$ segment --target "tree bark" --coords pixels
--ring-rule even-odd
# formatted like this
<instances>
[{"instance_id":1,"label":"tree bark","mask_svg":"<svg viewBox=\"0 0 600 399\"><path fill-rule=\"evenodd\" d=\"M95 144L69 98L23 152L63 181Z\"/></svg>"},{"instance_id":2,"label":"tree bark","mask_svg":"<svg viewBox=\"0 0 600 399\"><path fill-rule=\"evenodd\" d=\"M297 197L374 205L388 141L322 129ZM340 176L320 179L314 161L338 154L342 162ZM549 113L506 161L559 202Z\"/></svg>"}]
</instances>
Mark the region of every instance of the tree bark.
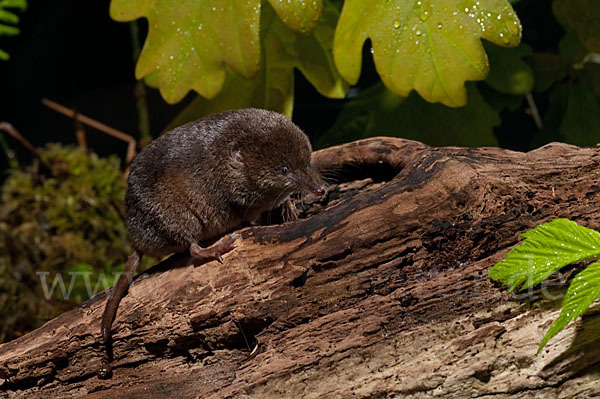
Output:
<instances>
[{"instance_id":1,"label":"tree bark","mask_svg":"<svg viewBox=\"0 0 600 399\"><path fill-rule=\"evenodd\" d=\"M550 397L573 398L600 396L599 308L557 335L538 356L535 351L547 328L559 313L560 300L548 300L544 290L531 291L526 298L515 298L489 279L487 271L520 241L519 234L553 218L566 217L592 229L600 227L597 209L600 186L600 147L584 148L554 143L524 154L496 148L431 148L417 142L388 138L373 138L316 152L313 159L326 177L336 179L322 199L304 202L300 220L288 224L243 228L235 250L225 255L223 264L187 265L188 258L176 255L137 277L121 304L114 325L114 375L107 381L95 376L102 358L99 326L107 292L100 293L80 308L61 315L30 334L0 346L0 389L6 397L173 398L303 398L466 397L525 398ZM550 292L564 292L564 282Z\"/></svg>"}]
</instances>

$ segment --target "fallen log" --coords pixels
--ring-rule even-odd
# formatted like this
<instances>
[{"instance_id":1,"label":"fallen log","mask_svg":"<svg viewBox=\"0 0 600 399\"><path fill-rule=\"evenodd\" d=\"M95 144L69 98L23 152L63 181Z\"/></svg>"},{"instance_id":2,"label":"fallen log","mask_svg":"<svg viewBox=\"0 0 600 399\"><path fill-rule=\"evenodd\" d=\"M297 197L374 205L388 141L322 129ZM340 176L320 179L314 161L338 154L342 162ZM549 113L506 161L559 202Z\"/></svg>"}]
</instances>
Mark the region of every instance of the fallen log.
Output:
<instances>
[{"instance_id":1,"label":"fallen log","mask_svg":"<svg viewBox=\"0 0 600 399\"><path fill-rule=\"evenodd\" d=\"M315 152L314 162L333 183L323 198L302 204L301 218L298 222L243 228L235 250L225 255L223 264L188 265L187 257L174 256L138 276L122 302L114 324L114 376L106 381L95 376L102 357L99 326L107 292L99 293L80 308L67 312L31 333L0 346L0 393L6 397L171 398L326 398L425 397L463 398L492 395L496 398L581 397L600 395L599 313L596 309L555 337L537 357L536 349L545 331L558 314L560 301L550 301L533 291L526 300L512 296L488 278L487 270L520 241L519 234L553 218L565 217L591 228L600 228L597 196L600 189L600 147L584 148L554 143L527 153L491 148L431 148L417 142L388 138L373 138Z\"/></svg>"}]
</instances>

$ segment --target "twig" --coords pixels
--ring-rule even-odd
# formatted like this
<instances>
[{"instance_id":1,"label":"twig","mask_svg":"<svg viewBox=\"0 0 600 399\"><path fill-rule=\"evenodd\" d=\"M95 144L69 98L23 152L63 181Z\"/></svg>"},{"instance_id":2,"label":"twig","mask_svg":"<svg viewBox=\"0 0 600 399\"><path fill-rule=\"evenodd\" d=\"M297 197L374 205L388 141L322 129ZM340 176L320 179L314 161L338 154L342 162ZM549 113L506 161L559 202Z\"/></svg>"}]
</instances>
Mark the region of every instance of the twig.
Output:
<instances>
[{"instance_id":1,"label":"twig","mask_svg":"<svg viewBox=\"0 0 600 399\"><path fill-rule=\"evenodd\" d=\"M40 163L46 169L51 172L52 170L48 164L43 160L37 149L8 122L0 122L0 129L8 134L15 139L29 151Z\"/></svg>"},{"instance_id":2,"label":"twig","mask_svg":"<svg viewBox=\"0 0 600 399\"><path fill-rule=\"evenodd\" d=\"M240 323L236 320L234 318L234 322L237 326L241 333L246 345L249 352L253 351L252 350L250 347L249 343L243 330Z\"/></svg>"},{"instance_id":3,"label":"twig","mask_svg":"<svg viewBox=\"0 0 600 399\"><path fill-rule=\"evenodd\" d=\"M71 118L75 118L83 123L109 135L128 143L126 158L126 165L129 165L135 156L136 152L136 141L132 136L97 121L82 114L77 113L71 109L43 97L42 103L48 107Z\"/></svg>"},{"instance_id":4,"label":"twig","mask_svg":"<svg viewBox=\"0 0 600 399\"><path fill-rule=\"evenodd\" d=\"M539 130L541 130L543 126L543 123L541 118L539 112L532 94L530 92L526 94L526 99L531 110L531 114L538 129Z\"/></svg>"},{"instance_id":5,"label":"twig","mask_svg":"<svg viewBox=\"0 0 600 399\"><path fill-rule=\"evenodd\" d=\"M77 116L79 115L77 109L74 109L75 115L73 119L74 128L78 144L81 148L86 149L87 147L86 137L85 133L85 129L83 125Z\"/></svg>"}]
</instances>

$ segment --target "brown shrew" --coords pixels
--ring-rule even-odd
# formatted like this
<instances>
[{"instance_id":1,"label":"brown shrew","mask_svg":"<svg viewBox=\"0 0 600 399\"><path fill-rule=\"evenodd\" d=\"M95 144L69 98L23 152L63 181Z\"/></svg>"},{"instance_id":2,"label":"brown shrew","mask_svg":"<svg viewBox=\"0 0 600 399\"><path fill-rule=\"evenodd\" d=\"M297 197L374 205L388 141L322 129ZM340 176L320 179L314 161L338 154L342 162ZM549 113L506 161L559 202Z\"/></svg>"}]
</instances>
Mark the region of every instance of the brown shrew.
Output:
<instances>
[{"instance_id":1,"label":"brown shrew","mask_svg":"<svg viewBox=\"0 0 600 399\"><path fill-rule=\"evenodd\" d=\"M125 198L127 228L135 251L129 258L107 301L102 318L101 331L105 354L99 376L105 378L111 375L112 347L112 326L120 301L127 291L140 260L144 254L157 257L189 251L190 255L205 262L215 260L223 262L222 255L232 250L237 234L227 234L244 223L253 223L263 212L279 208L285 222L297 219L295 208L290 199L290 194L312 192L321 195L324 191L321 178L311 164L311 145L306 135L286 117L275 112L258 109L243 109L214 114L179 127L161 136L141 151L132 163ZM207 247L200 246L211 242L215 243Z\"/></svg>"}]
</instances>

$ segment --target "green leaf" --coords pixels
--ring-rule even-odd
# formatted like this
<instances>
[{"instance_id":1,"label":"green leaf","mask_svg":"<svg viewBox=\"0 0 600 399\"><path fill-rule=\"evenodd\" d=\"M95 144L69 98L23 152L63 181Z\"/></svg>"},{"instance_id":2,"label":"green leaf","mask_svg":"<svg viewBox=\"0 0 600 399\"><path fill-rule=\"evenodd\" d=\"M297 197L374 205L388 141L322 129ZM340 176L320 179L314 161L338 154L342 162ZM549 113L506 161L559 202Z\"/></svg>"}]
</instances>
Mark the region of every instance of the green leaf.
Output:
<instances>
[{"instance_id":1,"label":"green leaf","mask_svg":"<svg viewBox=\"0 0 600 399\"><path fill-rule=\"evenodd\" d=\"M533 89L537 92L543 92L548 90L556 82L565 77L568 71L568 66L565 60L559 54L545 53L534 53L529 56L528 59L534 71L535 79L535 84Z\"/></svg>"},{"instance_id":2,"label":"green leaf","mask_svg":"<svg viewBox=\"0 0 600 399\"><path fill-rule=\"evenodd\" d=\"M589 79L591 83L594 92L597 97L600 97L600 64L587 64L586 69L589 75Z\"/></svg>"},{"instance_id":3,"label":"green leaf","mask_svg":"<svg viewBox=\"0 0 600 399\"><path fill-rule=\"evenodd\" d=\"M490 72L485 82L501 93L517 95L531 92L535 80L533 71L529 65L523 61L523 58L531 54L532 50L529 46L522 44L514 48L504 48L484 42L484 47L488 55L490 66Z\"/></svg>"},{"instance_id":4,"label":"green leaf","mask_svg":"<svg viewBox=\"0 0 600 399\"><path fill-rule=\"evenodd\" d=\"M0 36L14 36L19 34L19 32L20 32L18 28L10 26L0 24Z\"/></svg>"},{"instance_id":5,"label":"green leaf","mask_svg":"<svg viewBox=\"0 0 600 399\"><path fill-rule=\"evenodd\" d=\"M294 34L277 21L273 22L273 28L269 32L271 36L277 36L283 45L283 49L292 60L288 61L301 72L320 94L330 98L344 98L349 86L347 82L343 80L335 65L333 57L333 45L336 26L339 16L338 10L327 1L324 5L322 14L319 23L310 35L302 35ZM267 58L265 64L271 61Z\"/></svg>"},{"instance_id":6,"label":"green leaf","mask_svg":"<svg viewBox=\"0 0 600 399\"><path fill-rule=\"evenodd\" d=\"M4 10L0 7L0 22L4 22L12 24L17 24L19 21L19 17L15 14L11 12Z\"/></svg>"},{"instance_id":7,"label":"green leaf","mask_svg":"<svg viewBox=\"0 0 600 399\"><path fill-rule=\"evenodd\" d=\"M560 126L564 117L567 108L569 88L570 84L566 83L557 85L550 93L549 100L549 104L543 118L543 128L536 134L532 140L532 145L534 148L539 147L553 141L562 141L565 139L561 135L560 130Z\"/></svg>"},{"instance_id":8,"label":"green leaf","mask_svg":"<svg viewBox=\"0 0 600 399\"><path fill-rule=\"evenodd\" d=\"M150 87L155 88L155 89L159 88L159 76L157 72L154 72L149 74L144 77L144 83Z\"/></svg>"},{"instance_id":9,"label":"green leaf","mask_svg":"<svg viewBox=\"0 0 600 399\"><path fill-rule=\"evenodd\" d=\"M560 58L555 58L551 64L549 56L539 62L545 63L555 70L555 75L545 78L550 83L559 79L564 82L556 87L550 95L550 102L544 118L544 128L534 139L534 144L542 144L552 141L562 141L581 146L594 145L600 141L600 102L598 98L600 81L595 64L585 61L589 59L590 49L597 45L596 40L600 40L600 29L596 24L597 14L591 15L599 6L599 2L589 2L585 0L555 0L552 6L553 13L565 30L565 34L559 43Z\"/></svg>"},{"instance_id":10,"label":"green leaf","mask_svg":"<svg viewBox=\"0 0 600 399\"><path fill-rule=\"evenodd\" d=\"M27 1L25 0L4 0L0 1L0 8L16 8L20 10L21 11L25 11L27 7Z\"/></svg>"},{"instance_id":11,"label":"green leaf","mask_svg":"<svg viewBox=\"0 0 600 399\"><path fill-rule=\"evenodd\" d=\"M581 146L593 146L600 142L600 101L593 91L593 87L580 79L569 86L566 111L559 130L561 136L565 142Z\"/></svg>"},{"instance_id":12,"label":"green leaf","mask_svg":"<svg viewBox=\"0 0 600 399\"><path fill-rule=\"evenodd\" d=\"M510 292L519 286L521 291L540 283L549 276L563 267L572 263L600 256L600 234L596 231L578 225L574 222L566 219L556 219L550 222L542 224L533 229L521 235L526 239L522 244L512 249L507 255L505 259L499 262L490 269L489 274L493 280L500 281L509 286Z\"/></svg>"},{"instance_id":13,"label":"green leaf","mask_svg":"<svg viewBox=\"0 0 600 399\"><path fill-rule=\"evenodd\" d=\"M335 7L338 12L341 12L341 10L343 6L344 0L330 0L330 3Z\"/></svg>"},{"instance_id":14,"label":"green leaf","mask_svg":"<svg viewBox=\"0 0 600 399\"><path fill-rule=\"evenodd\" d=\"M572 320L583 314L596 299L600 298L600 262L595 262L590 265L584 270L576 275L571 282L563 301L561 313L546 333L538 348L538 354L549 340L559 332Z\"/></svg>"},{"instance_id":15,"label":"green leaf","mask_svg":"<svg viewBox=\"0 0 600 399\"><path fill-rule=\"evenodd\" d=\"M568 65L572 65L580 61L588 51L581 41L579 36L573 26L571 26L568 15L569 11L569 4L563 0L558 0L553 2L552 6L552 10L556 18L565 30L565 34L559 42L559 51L561 55L566 61Z\"/></svg>"},{"instance_id":16,"label":"green leaf","mask_svg":"<svg viewBox=\"0 0 600 399\"><path fill-rule=\"evenodd\" d=\"M554 8L559 8L561 13L566 16L568 22L577 32L581 41L589 51L596 52L600 52L600 2L597 0L556 0L554 4Z\"/></svg>"},{"instance_id":17,"label":"green leaf","mask_svg":"<svg viewBox=\"0 0 600 399\"><path fill-rule=\"evenodd\" d=\"M504 110L505 108L511 111L519 109L524 99L524 95L515 95L502 93L485 84L481 83L477 84L477 88L486 103L498 113Z\"/></svg>"},{"instance_id":18,"label":"green leaf","mask_svg":"<svg viewBox=\"0 0 600 399\"><path fill-rule=\"evenodd\" d=\"M275 83L266 81L266 74L270 77L277 76L277 65L267 65L268 73L261 73L259 77L251 80L245 79L234 73L228 72L226 81L222 91L214 98L210 100L198 96L172 121L168 125L165 130L170 130L187 122L198 119L206 115L232 109L237 109L251 107L272 109L290 116L293 106L293 75L288 74L289 70L279 71L282 78Z\"/></svg>"},{"instance_id":19,"label":"green leaf","mask_svg":"<svg viewBox=\"0 0 600 399\"><path fill-rule=\"evenodd\" d=\"M233 0L207 0L203 2L193 1L166 0L159 2L151 0L112 0L110 8L111 18L120 21L127 21L142 17L148 18L148 35L136 67L136 77L140 79L153 72L158 72L160 92L168 103L174 103L181 100L192 88L206 98L213 98L220 92L225 80L227 66L239 74L247 78L255 77L259 71L260 50L259 41L259 22L261 7L260 0L237 1Z\"/></svg>"},{"instance_id":20,"label":"green leaf","mask_svg":"<svg viewBox=\"0 0 600 399\"><path fill-rule=\"evenodd\" d=\"M395 93L405 96L414 89L427 101L438 102L455 107L464 105L467 100L464 85L466 81L484 79L488 72L488 62L480 40L484 38L500 46L517 46L521 37L521 25L507 0L417 0L410 2L403 0L345 0L335 36L334 55L336 63L343 77L352 84L356 83L360 75L362 44L367 38L371 39L374 62L384 84Z\"/></svg>"},{"instance_id":21,"label":"green leaf","mask_svg":"<svg viewBox=\"0 0 600 399\"><path fill-rule=\"evenodd\" d=\"M346 105L332 128L317 139L316 147L321 148L354 140L381 135L400 137L417 140L436 146L452 145L471 146L494 146L498 144L494 136L492 127L500 123L499 115L483 99L473 84L468 85L469 101L464 108L449 108L439 104L428 103L414 93L405 98L393 93L379 83L362 92L362 93Z\"/></svg>"},{"instance_id":22,"label":"green leaf","mask_svg":"<svg viewBox=\"0 0 600 399\"><path fill-rule=\"evenodd\" d=\"M558 85L551 93L549 106L544 116L544 127L534 139L532 144L539 146L552 141L559 141L581 146L592 146L600 142L600 99L596 96L594 82L585 74L581 74L576 80Z\"/></svg>"},{"instance_id":23,"label":"green leaf","mask_svg":"<svg viewBox=\"0 0 600 399\"><path fill-rule=\"evenodd\" d=\"M326 2L318 26L308 35L300 35L292 31L277 17L269 5L263 7L261 19L261 33L263 49L263 58L259 75L254 79L245 79L232 71L228 71L226 81L221 93L210 101L198 96L169 125L167 130L205 115L230 109L253 107L272 109L290 116L293 108L293 92L294 86L293 69L298 68L320 93L328 97L343 98L347 89L347 84L342 80L334 66L331 51L335 24L339 13L330 3Z\"/></svg>"},{"instance_id":24,"label":"green leaf","mask_svg":"<svg viewBox=\"0 0 600 399\"><path fill-rule=\"evenodd\" d=\"M319 20L323 6L323 0L313 0L309 1L303 0L289 0L285 1L277 0L269 0L269 2L281 20L290 28L296 32L306 34L315 28Z\"/></svg>"},{"instance_id":25,"label":"green leaf","mask_svg":"<svg viewBox=\"0 0 600 399\"><path fill-rule=\"evenodd\" d=\"M23 11L27 8L27 4L26 0L0 0L0 22L5 22L11 24L17 24L19 21L19 17L13 13L5 10L7 8L15 8L19 9ZM11 26L0 24L0 36L14 36L19 34L20 32L18 28ZM9 60L10 58L9 54L0 48L0 60L5 61Z\"/></svg>"}]
</instances>

